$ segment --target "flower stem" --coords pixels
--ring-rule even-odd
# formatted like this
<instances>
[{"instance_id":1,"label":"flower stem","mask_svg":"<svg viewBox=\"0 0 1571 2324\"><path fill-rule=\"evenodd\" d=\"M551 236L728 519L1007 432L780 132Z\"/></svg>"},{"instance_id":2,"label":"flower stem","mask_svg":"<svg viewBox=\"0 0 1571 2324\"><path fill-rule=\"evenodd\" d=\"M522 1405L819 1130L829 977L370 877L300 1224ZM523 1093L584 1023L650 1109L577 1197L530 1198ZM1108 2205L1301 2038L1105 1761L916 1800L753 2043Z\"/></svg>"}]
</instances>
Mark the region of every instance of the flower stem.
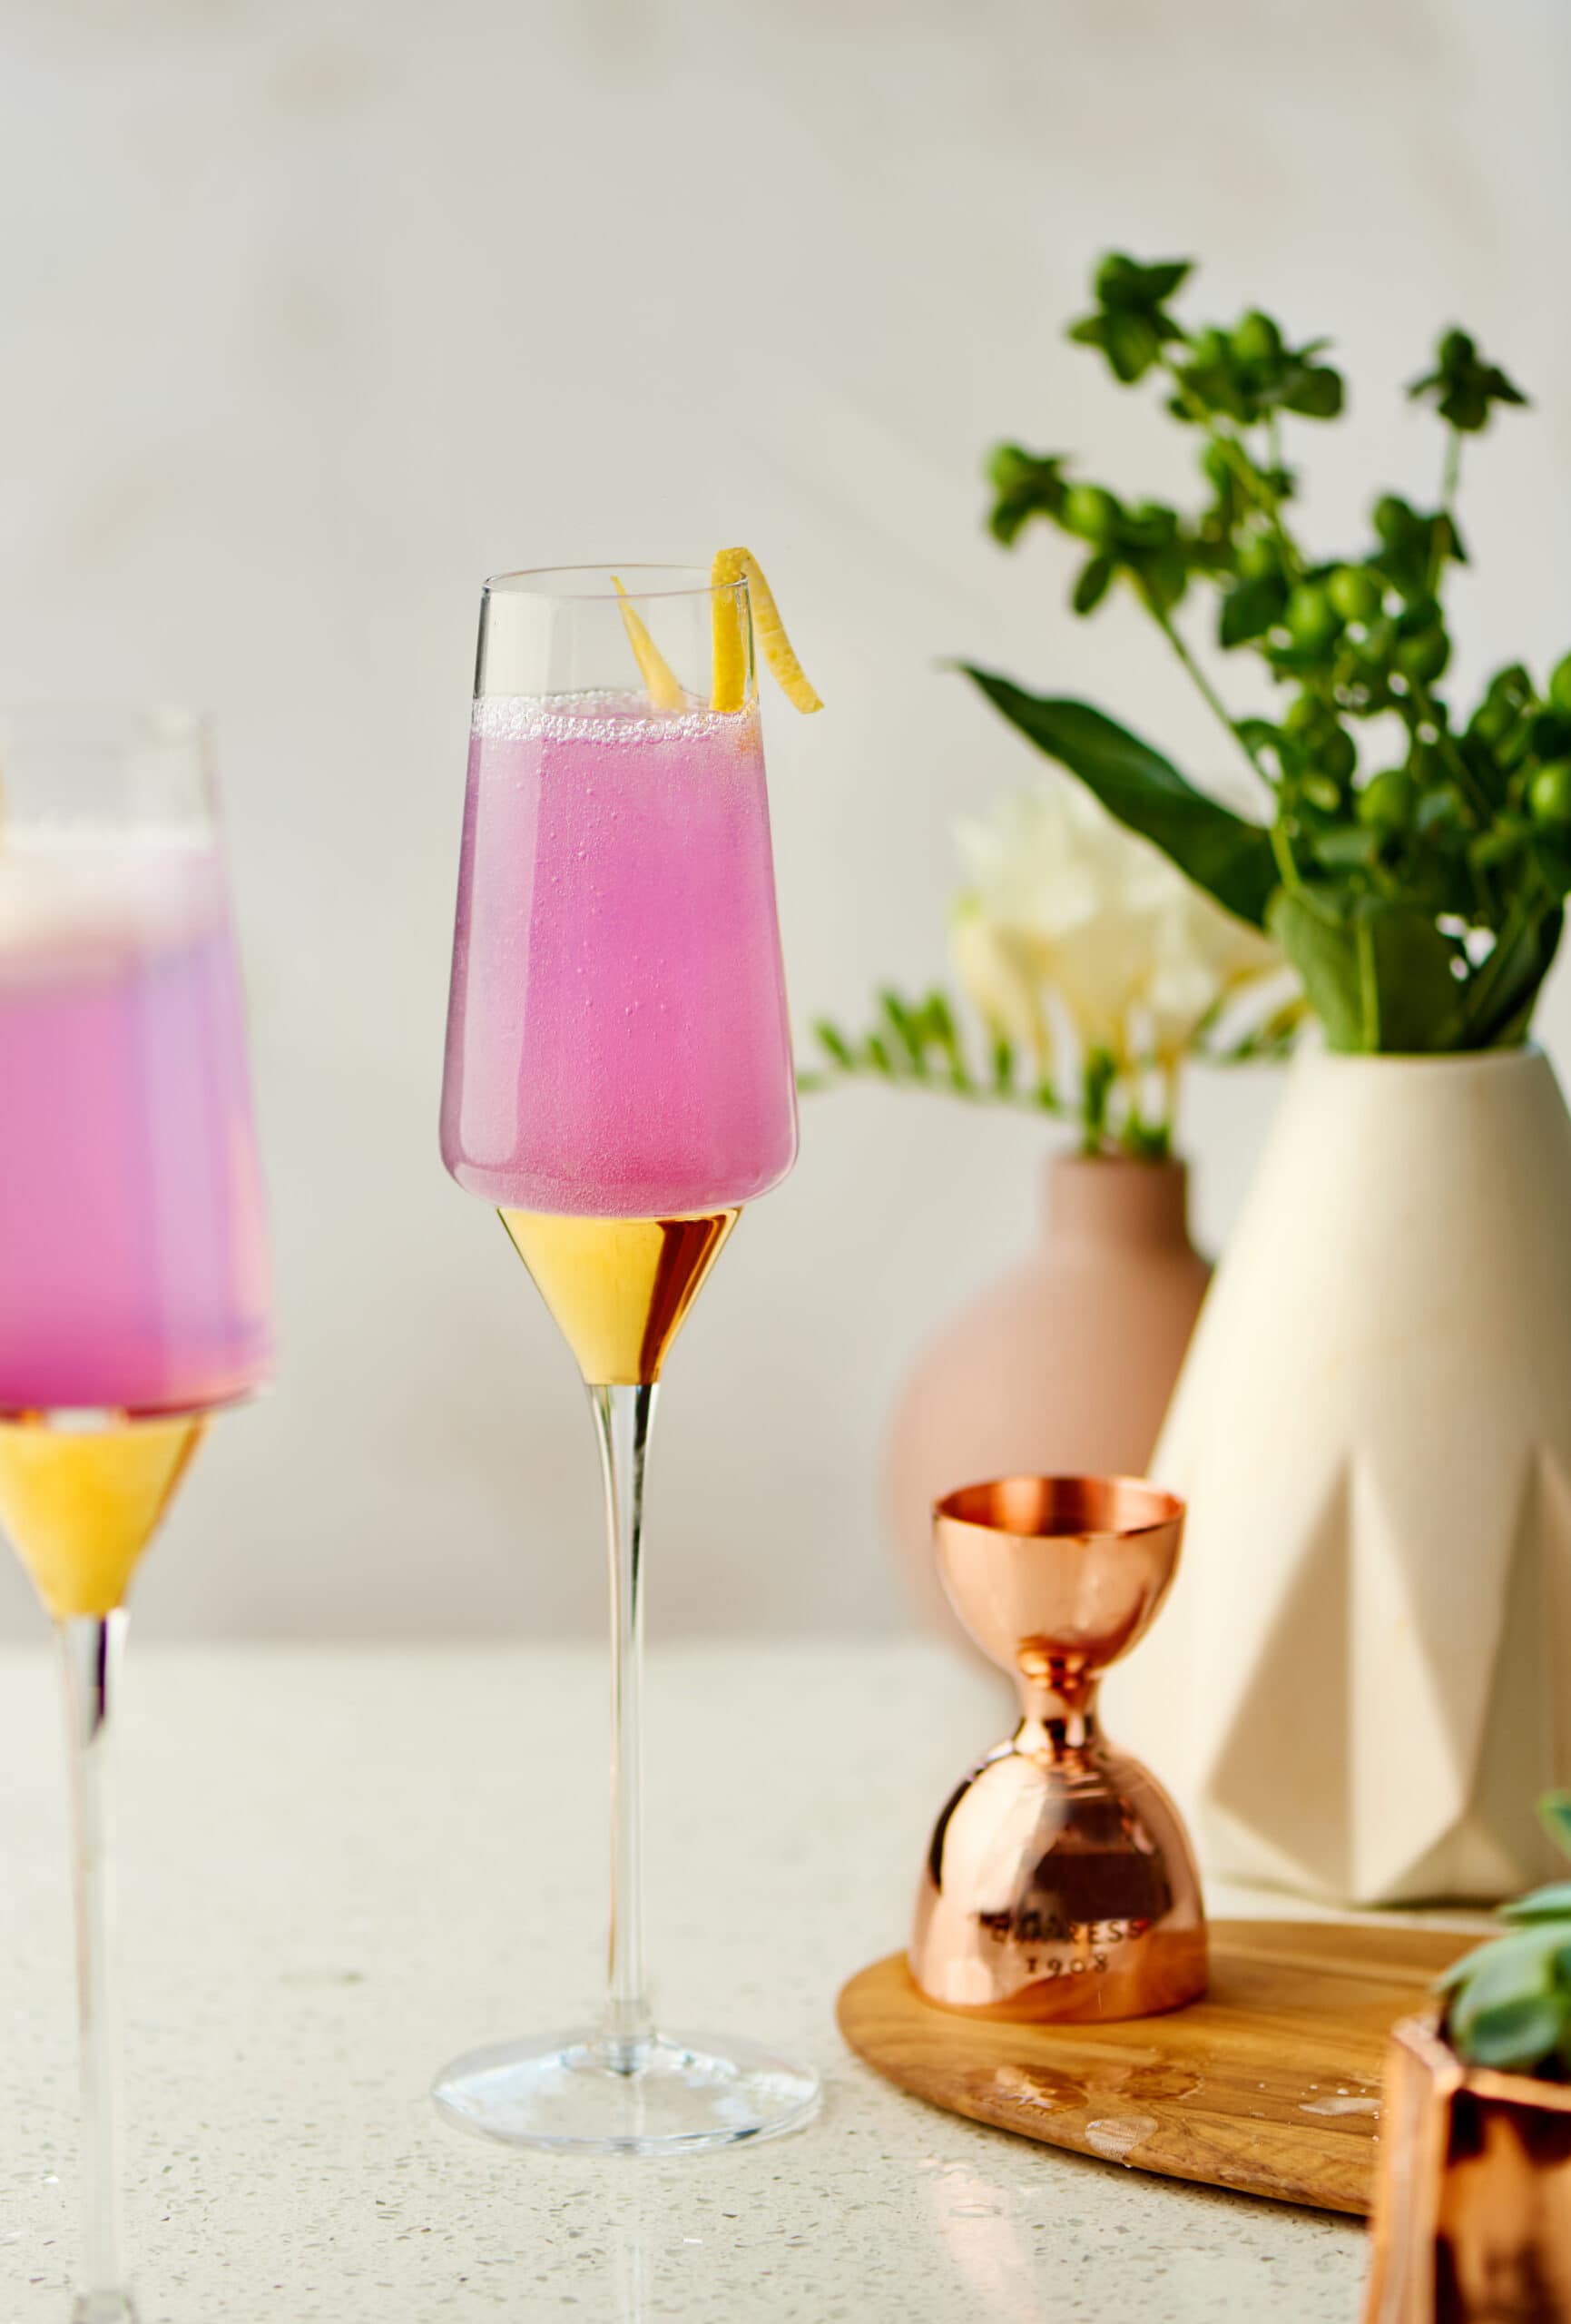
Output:
<instances>
[{"instance_id":1,"label":"flower stem","mask_svg":"<svg viewBox=\"0 0 1571 2324\"><path fill-rule=\"evenodd\" d=\"M1275 787L1257 753L1234 723L1227 710L1165 610L1148 597L1144 603L1210 709L1244 754L1257 778L1274 794ZM1273 812L1268 829L1271 844L1285 888L1295 891L1301 884L1298 869L1278 812Z\"/></svg>"},{"instance_id":2,"label":"flower stem","mask_svg":"<svg viewBox=\"0 0 1571 2324\"><path fill-rule=\"evenodd\" d=\"M1448 515L1452 508L1459 487L1463 444L1462 431L1452 427L1448 433L1442 475L1440 503L1442 510Z\"/></svg>"},{"instance_id":3,"label":"flower stem","mask_svg":"<svg viewBox=\"0 0 1571 2324\"><path fill-rule=\"evenodd\" d=\"M1252 773L1270 791L1275 788L1254 747L1239 730L1227 709L1167 612L1150 596L1143 594L1143 601L1210 710L1247 760Z\"/></svg>"}]
</instances>

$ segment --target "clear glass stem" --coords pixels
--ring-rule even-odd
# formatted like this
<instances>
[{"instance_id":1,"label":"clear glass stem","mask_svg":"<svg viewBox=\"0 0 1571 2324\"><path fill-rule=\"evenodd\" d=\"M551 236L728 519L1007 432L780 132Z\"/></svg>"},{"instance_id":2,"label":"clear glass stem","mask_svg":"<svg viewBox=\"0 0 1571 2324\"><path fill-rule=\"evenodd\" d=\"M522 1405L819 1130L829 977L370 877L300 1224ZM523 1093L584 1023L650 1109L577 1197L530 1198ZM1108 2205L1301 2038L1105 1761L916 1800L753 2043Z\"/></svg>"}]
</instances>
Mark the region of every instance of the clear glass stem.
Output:
<instances>
[{"instance_id":1,"label":"clear glass stem","mask_svg":"<svg viewBox=\"0 0 1571 2324\"><path fill-rule=\"evenodd\" d=\"M72 1801L82 2091L83 2289L74 2311L74 2324L134 2324L134 2310L123 2286L120 2221L120 2058L114 1985L114 1897L112 1852L111 1720L127 1616L120 1610L105 1617L78 1617L58 1622L64 1694Z\"/></svg>"},{"instance_id":2,"label":"clear glass stem","mask_svg":"<svg viewBox=\"0 0 1571 2324\"><path fill-rule=\"evenodd\" d=\"M645 2060L653 2032L643 1961L642 1850L643 1514L647 1450L658 1390L650 1384L590 1386L604 1480L610 1562L613 1676L612 1709L612 1893L609 1994L597 2044L603 2062L620 2073L635 2073Z\"/></svg>"}]
</instances>

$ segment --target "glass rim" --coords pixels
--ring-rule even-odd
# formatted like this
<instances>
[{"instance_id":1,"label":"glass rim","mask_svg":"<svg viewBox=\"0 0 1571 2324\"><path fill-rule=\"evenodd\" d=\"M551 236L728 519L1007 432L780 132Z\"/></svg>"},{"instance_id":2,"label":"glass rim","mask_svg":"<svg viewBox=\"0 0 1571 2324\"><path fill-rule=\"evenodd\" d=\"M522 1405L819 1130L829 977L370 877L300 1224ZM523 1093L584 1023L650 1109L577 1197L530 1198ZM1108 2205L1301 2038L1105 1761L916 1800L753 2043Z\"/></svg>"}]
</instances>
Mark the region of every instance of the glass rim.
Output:
<instances>
[{"instance_id":1,"label":"glass rim","mask_svg":"<svg viewBox=\"0 0 1571 2324\"><path fill-rule=\"evenodd\" d=\"M746 577L717 585L702 566L673 563L630 560L513 569L487 576L484 585L485 595L498 593L520 596L535 596L545 601L616 604L662 598L726 596L747 592ZM617 590L608 584L597 588L545 586L589 576L608 576L614 572L619 575L689 576L667 585Z\"/></svg>"},{"instance_id":2,"label":"glass rim","mask_svg":"<svg viewBox=\"0 0 1571 2324\"><path fill-rule=\"evenodd\" d=\"M124 830L153 821L187 822L216 834L221 821L216 728L208 713L179 704L128 701L0 701L0 842L6 826L45 828L85 819Z\"/></svg>"}]
</instances>

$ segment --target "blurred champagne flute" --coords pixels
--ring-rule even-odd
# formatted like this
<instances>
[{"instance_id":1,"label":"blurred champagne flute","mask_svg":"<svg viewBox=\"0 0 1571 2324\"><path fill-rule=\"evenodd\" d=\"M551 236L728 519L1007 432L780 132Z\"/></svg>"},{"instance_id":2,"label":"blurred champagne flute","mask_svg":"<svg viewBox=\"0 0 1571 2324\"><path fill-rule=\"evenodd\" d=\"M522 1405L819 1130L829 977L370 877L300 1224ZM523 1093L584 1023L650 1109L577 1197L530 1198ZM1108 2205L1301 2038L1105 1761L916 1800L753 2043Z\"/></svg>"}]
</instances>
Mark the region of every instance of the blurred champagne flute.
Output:
<instances>
[{"instance_id":1,"label":"blurred champagne flute","mask_svg":"<svg viewBox=\"0 0 1571 2324\"><path fill-rule=\"evenodd\" d=\"M131 710L40 709L0 713L0 1520L56 1630L64 1682L73 1810L83 2112L83 2238L75 2324L133 2324L121 2249L119 2123L108 1755L127 1594L136 1567L214 1411L244 1398L268 1377L271 1352L269 1274L241 1000L205 729L190 715Z\"/></svg>"}]
</instances>

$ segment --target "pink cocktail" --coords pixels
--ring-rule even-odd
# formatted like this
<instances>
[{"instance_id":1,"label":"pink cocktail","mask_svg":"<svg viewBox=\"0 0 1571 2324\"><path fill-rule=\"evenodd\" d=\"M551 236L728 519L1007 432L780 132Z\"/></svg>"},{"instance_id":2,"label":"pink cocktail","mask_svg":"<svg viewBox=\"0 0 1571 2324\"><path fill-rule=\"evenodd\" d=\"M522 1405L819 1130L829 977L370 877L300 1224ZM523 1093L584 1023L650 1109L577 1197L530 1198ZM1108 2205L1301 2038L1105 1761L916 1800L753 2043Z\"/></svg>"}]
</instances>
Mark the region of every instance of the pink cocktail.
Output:
<instances>
[{"instance_id":1,"label":"pink cocktail","mask_svg":"<svg viewBox=\"0 0 1571 2324\"><path fill-rule=\"evenodd\" d=\"M221 858L211 836L199 829L117 829L64 820L56 824L0 824L0 1411L103 1408L148 1412L203 1408L240 1396L267 1374L270 1354L268 1268L239 992Z\"/></svg>"},{"instance_id":2,"label":"pink cocktail","mask_svg":"<svg viewBox=\"0 0 1571 2324\"><path fill-rule=\"evenodd\" d=\"M442 1125L443 1158L464 1188L500 1206L584 1216L661 1217L741 1204L771 1189L788 1173L797 1150L790 1041L777 923L763 759L756 713L657 714L642 696L604 694L565 704L484 696L475 705L462 852Z\"/></svg>"}]
</instances>

